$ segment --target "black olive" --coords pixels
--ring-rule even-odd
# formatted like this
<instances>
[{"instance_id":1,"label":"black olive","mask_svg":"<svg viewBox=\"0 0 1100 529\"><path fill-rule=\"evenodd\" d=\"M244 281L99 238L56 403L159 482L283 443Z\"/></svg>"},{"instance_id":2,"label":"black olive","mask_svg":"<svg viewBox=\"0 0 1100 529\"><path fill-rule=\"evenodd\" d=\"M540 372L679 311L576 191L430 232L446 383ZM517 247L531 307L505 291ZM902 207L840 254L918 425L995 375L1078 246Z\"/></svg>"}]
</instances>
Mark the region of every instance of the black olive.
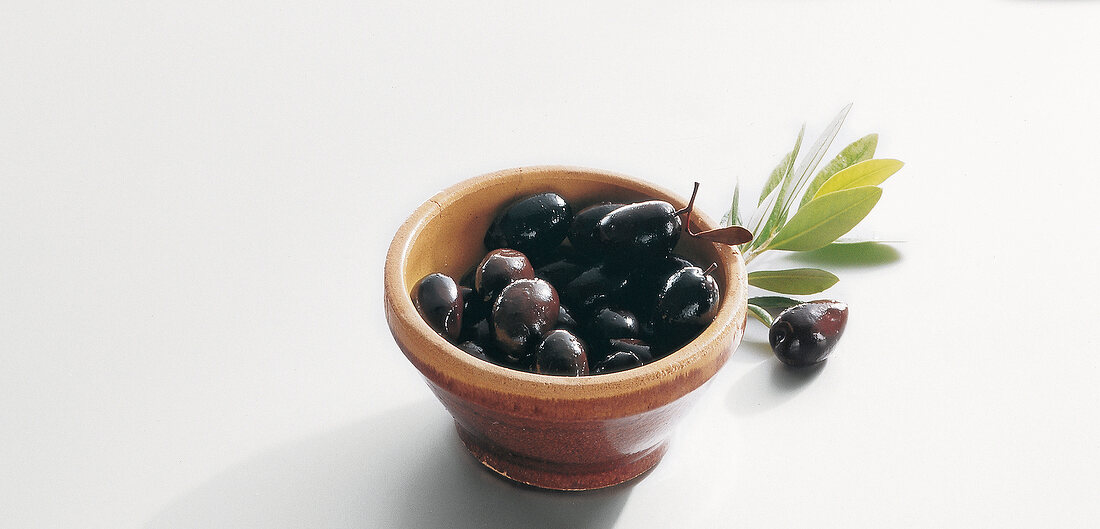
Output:
<instances>
[{"instance_id":1,"label":"black olive","mask_svg":"<svg viewBox=\"0 0 1100 529\"><path fill-rule=\"evenodd\" d=\"M586 375L589 371L586 350L583 342L572 333L566 330L559 329L551 332L545 337L539 345L536 352L536 372L542 374L575 376Z\"/></svg>"},{"instance_id":2,"label":"black olive","mask_svg":"<svg viewBox=\"0 0 1100 529\"><path fill-rule=\"evenodd\" d=\"M667 281L658 294L653 316L654 335L666 344L675 347L682 346L696 336L713 321L718 311L720 298L719 288L713 277L709 275L710 269L706 271L692 265L675 272Z\"/></svg>"},{"instance_id":3,"label":"black olive","mask_svg":"<svg viewBox=\"0 0 1100 529\"><path fill-rule=\"evenodd\" d=\"M597 363L591 371L595 374L602 374L615 372L641 366L643 363L636 353L624 350L615 352L605 358Z\"/></svg>"},{"instance_id":4,"label":"black olive","mask_svg":"<svg viewBox=\"0 0 1100 529\"><path fill-rule=\"evenodd\" d=\"M602 203L583 208L574 218L570 228L568 237L571 244L577 251L583 254L595 257L601 257L604 253L604 246L600 241L599 222L609 213L623 206L625 204L613 203Z\"/></svg>"},{"instance_id":5,"label":"black olive","mask_svg":"<svg viewBox=\"0 0 1100 529\"><path fill-rule=\"evenodd\" d=\"M534 349L546 334L551 331L558 320L560 309L560 302L557 293L549 283L540 279L522 279L513 282L506 286L496 300L492 308L491 321L496 344L502 352L521 360L534 354Z\"/></svg>"},{"instance_id":6,"label":"black olive","mask_svg":"<svg viewBox=\"0 0 1100 529\"><path fill-rule=\"evenodd\" d=\"M609 340L608 351L608 356L612 355L618 352L626 351L634 354L644 363L650 362L656 358L650 345L643 340L632 338L624 338L622 339L613 339Z\"/></svg>"},{"instance_id":7,"label":"black olive","mask_svg":"<svg viewBox=\"0 0 1100 529\"><path fill-rule=\"evenodd\" d=\"M561 293L566 303L578 312L574 315L583 319L590 317L599 308L612 302L614 297L620 294L625 285L628 271L608 264L600 264L586 270L565 286Z\"/></svg>"},{"instance_id":8,"label":"black olive","mask_svg":"<svg viewBox=\"0 0 1100 529\"><path fill-rule=\"evenodd\" d=\"M609 341L613 339L634 338L638 336L639 324L633 313L622 309L602 308L597 310L585 326L586 334L593 349L600 357L607 356L608 352Z\"/></svg>"},{"instance_id":9,"label":"black olive","mask_svg":"<svg viewBox=\"0 0 1100 529\"><path fill-rule=\"evenodd\" d=\"M598 223L600 242L605 248L607 257L622 262L635 263L642 261L659 259L669 254L678 242L682 228L682 222L677 211L672 205L664 201L654 200L625 205L606 214Z\"/></svg>"},{"instance_id":10,"label":"black olive","mask_svg":"<svg viewBox=\"0 0 1100 529\"><path fill-rule=\"evenodd\" d=\"M576 321L572 316L570 312L564 304L559 305L559 315L557 323L557 327L562 329L571 330L577 329L578 325Z\"/></svg>"},{"instance_id":11,"label":"black olive","mask_svg":"<svg viewBox=\"0 0 1100 529\"><path fill-rule=\"evenodd\" d=\"M566 237L572 220L572 213L569 204L560 196L554 193L542 193L518 200L506 207L493 221L484 239L485 246L490 250L500 248L511 248L522 252L532 259L537 259L554 251Z\"/></svg>"},{"instance_id":12,"label":"black olive","mask_svg":"<svg viewBox=\"0 0 1100 529\"><path fill-rule=\"evenodd\" d=\"M474 282L476 290L484 301L491 301L510 283L519 279L534 279L534 270L526 255L514 249L503 248L490 251L483 259L476 269Z\"/></svg>"},{"instance_id":13,"label":"black olive","mask_svg":"<svg viewBox=\"0 0 1100 529\"><path fill-rule=\"evenodd\" d=\"M648 320L652 314L655 303L661 290L674 273L684 268L695 266L691 262L677 255L670 255L660 259L646 262L640 264L630 272L623 287L623 293L622 302L636 313L642 321Z\"/></svg>"},{"instance_id":14,"label":"black olive","mask_svg":"<svg viewBox=\"0 0 1100 529\"><path fill-rule=\"evenodd\" d=\"M576 258L564 258L549 263L538 268L534 272L536 277L546 280L556 287L556 289L561 290L570 282L591 266L588 264Z\"/></svg>"},{"instance_id":15,"label":"black olive","mask_svg":"<svg viewBox=\"0 0 1100 529\"><path fill-rule=\"evenodd\" d=\"M788 365L798 367L813 365L826 360L843 333L848 317L848 306L842 302L827 300L818 300L797 305L784 310L774 321L769 333L769 341L773 350L781 361Z\"/></svg>"},{"instance_id":16,"label":"black olive","mask_svg":"<svg viewBox=\"0 0 1100 529\"><path fill-rule=\"evenodd\" d=\"M485 348L473 341L465 341L457 345L457 347L465 352L482 360L491 362L492 360L486 352Z\"/></svg>"},{"instance_id":17,"label":"black olive","mask_svg":"<svg viewBox=\"0 0 1100 529\"><path fill-rule=\"evenodd\" d=\"M459 289L454 280L448 276L438 273L433 273L423 278L416 284L412 297L415 306L420 314L433 330L443 336L452 340L458 338L462 326L463 304Z\"/></svg>"}]
</instances>

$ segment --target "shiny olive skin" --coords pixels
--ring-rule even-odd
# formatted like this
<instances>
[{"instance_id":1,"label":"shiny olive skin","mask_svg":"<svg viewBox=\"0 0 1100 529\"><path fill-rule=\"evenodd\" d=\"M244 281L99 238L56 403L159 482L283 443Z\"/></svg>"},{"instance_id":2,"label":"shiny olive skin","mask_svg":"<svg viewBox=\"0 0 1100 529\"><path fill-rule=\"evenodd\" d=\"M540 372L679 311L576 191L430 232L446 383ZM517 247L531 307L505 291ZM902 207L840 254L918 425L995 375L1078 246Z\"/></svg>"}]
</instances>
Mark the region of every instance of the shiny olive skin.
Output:
<instances>
[{"instance_id":1,"label":"shiny olive skin","mask_svg":"<svg viewBox=\"0 0 1100 529\"><path fill-rule=\"evenodd\" d=\"M551 331L557 323L560 311L560 301L557 293L550 283L540 279L522 279L513 282L506 286L493 304L491 315L491 321L495 342L502 353L520 359L533 355L535 348L545 335Z\"/></svg>"},{"instance_id":2,"label":"shiny olive skin","mask_svg":"<svg viewBox=\"0 0 1100 529\"><path fill-rule=\"evenodd\" d=\"M595 364L592 369L592 374L600 374L611 373L641 366L643 362L636 353L624 350L615 352Z\"/></svg>"},{"instance_id":3,"label":"shiny olive skin","mask_svg":"<svg viewBox=\"0 0 1100 529\"><path fill-rule=\"evenodd\" d=\"M457 347L467 353L482 360L492 362L493 360L488 355L484 347L473 341L465 341L457 344Z\"/></svg>"},{"instance_id":4,"label":"shiny olive skin","mask_svg":"<svg viewBox=\"0 0 1100 529\"><path fill-rule=\"evenodd\" d=\"M695 265L681 256L673 254L660 259L642 263L631 271L622 290L624 294L622 301L644 320L648 319L652 312L660 291L665 285L670 277L679 270Z\"/></svg>"},{"instance_id":5,"label":"shiny olive skin","mask_svg":"<svg viewBox=\"0 0 1100 529\"><path fill-rule=\"evenodd\" d=\"M571 225L568 236L570 243L579 253L594 257L603 256L605 249L600 240L599 222L609 213L623 206L621 203L600 203L585 208L578 212Z\"/></svg>"},{"instance_id":6,"label":"shiny olive skin","mask_svg":"<svg viewBox=\"0 0 1100 529\"><path fill-rule=\"evenodd\" d=\"M848 306L843 302L828 300L817 300L790 307L777 316L769 332L769 342L777 357L785 364L795 367L809 366L825 361L842 335L848 318Z\"/></svg>"},{"instance_id":7,"label":"shiny olive skin","mask_svg":"<svg viewBox=\"0 0 1100 529\"><path fill-rule=\"evenodd\" d=\"M713 321L718 312L720 297L720 290L713 277L707 274L700 267L693 266L682 269L671 275L659 291L653 315L653 329L655 336L669 346L680 347L696 336Z\"/></svg>"},{"instance_id":8,"label":"shiny olive skin","mask_svg":"<svg viewBox=\"0 0 1100 529\"><path fill-rule=\"evenodd\" d=\"M578 328L578 324L568 309L563 303L559 307L559 314L557 323L557 327L561 329L574 330Z\"/></svg>"},{"instance_id":9,"label":"shiny olive skin","mask_svg":"<svg viewBox=\"0 0 1100 529\"><path fill-rule=\"evenodd\" d=\"M609 304L616 295L620 294L626 282L628 271L605 263L591 267L579 275L564 287L561 294L571 309L575 309L574 315L583 319L593 314L599 307Z\"/></svg>"},{"instance_id":10,"label":"shiny olive skin","mask_svg":"<svg viewBox=\"0 0 1100 529\"><path fill-rule=\"evenodd\" d=\"M653 200L625 205L606 214L598 223L599 238L608 258L623 262L635 262L659 259L669 254L676 245L680 237L682 229L682 221L672 205L665 201Z\"/></svg>"},{"instance_id":11,"label":"shiny olive skin","mask_svg":"<svg viewBox=\"0 0 1100 529\"><path fill-rule=\"evenodd\" d=\"M519 251L507 247L490 251L475 269L474 287L484 302L494 300L509 283L519 279L531 279L535 278L533 266L526 255Z\"/></svg>"},{"instance_id":12,"label":"shiny olive skin","mask_svg":"<svg viewBox=\"0 0 1100 529\"><path fill-rule=\"evenodd\" d=\"M484 239L484 244L488 249L511 248L522 252L532 259L536 259L554 251L567 236L572 220L572 211L570 206L561 196L554 193L542 193L515 201L505 208L493 221Z\"/></svg>"},{"instance_id":13,"label":"shiny olive skin","mask_svg":"<svg viewBox=\"0 0 1100 529\"><path fill-rule=\"evenodd\" d=\"M579 259L573 258L564 258L549 263L535 269L535 277L548 281L558 289L562 289L570 282L586 270L592 266Z\"/></svg>"},{"instance_id":14,"label":"shiny olive skin","mask_svg":"<svg viewBox=\"0 0 1100 529\"><path fill-rule=\"evenodd\" d=\"M591 318L586 321L585 327L586 335L589 339L593 349L599 352L600 356L607 356L609 341L613 339L634 338L638 337L639 324L634 314L629 311L621 309L601 308L595 312Z\"/></svg>"},{"instance_id":15,"label":"shiny olive skin","mask_svg":"<svg viewBox=\"0 0 1100 529\"><path fill-rule=\"evenodd\" d=\"M608 349L608 356L624 351L632 353L640 359L644 363L650 362L658 356L654 354L653 348L649 344L642 340L633 338L626 338L622 339L615 339L609 340Z\"/></svg>"},{"instance_id":16,"label":"shiny olive skin","mask_svg":"<svg viewBox=\"0 0 1100 529\"><path fill-rule=\"evenodd\" d=\"M457 339L461 331L463 311L463 301L458 286L453 279L446 275L439 273L433 273L424 277L415 285L412 297L415 306L422 317L432 329L441 335L452 340Z\"/></svg>"},{"instance_id":17,"label":"shiny olive skin","mask_svg":"<svg viewBox=\"0 0 1100 529\"><path fill-rule=\"evenodd\" d=\"M535 372L542 374L554 375L575 376L587 375L589 371L586 348L583 342L575 335L568 330L558 329L547 334L536 350Z\"/></svg>"}]
</instances>

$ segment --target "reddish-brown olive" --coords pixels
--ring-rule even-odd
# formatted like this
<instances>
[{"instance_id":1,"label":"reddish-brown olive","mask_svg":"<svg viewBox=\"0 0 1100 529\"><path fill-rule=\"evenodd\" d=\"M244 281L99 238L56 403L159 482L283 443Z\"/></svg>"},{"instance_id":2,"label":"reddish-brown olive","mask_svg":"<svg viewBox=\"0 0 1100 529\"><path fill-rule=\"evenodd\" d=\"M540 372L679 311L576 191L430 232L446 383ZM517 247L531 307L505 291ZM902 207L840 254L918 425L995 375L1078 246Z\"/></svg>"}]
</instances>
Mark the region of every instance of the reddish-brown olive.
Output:
<instances>
[{"instance_id":1,"label":"reddish-brown olive","mask_svg":"<svg viewBox=\"0 0 1100 529\"><path fill-rule=\"evenodd\" d=\"M827 359L842 335L848 318L848 306L843 302L828 300L817 300L790 307L781 313L774 321L769 333L769 342L778 358L785 364L796 367L814 365Z\"/></svg>"},{"instance_id":2,"label":"reddish-brown olive","mask_svg":"<svg viewBox=\"0 0 1100 529\"><path fill-rule=\"evenodd\" d=\"M540 279L522 279L513 282L506 286L496 300L491 310L491 320L496 344L503 353L519 359L533 355L534 349L546 334L550 332L558 320L560 312L560 302L557 293L549 283Z\"/></svg>"},{"instance_id":3,"label":"reddish-brown olive","mask_svg":"<svg viewBox=\"0 0 1100 529\"><path fill-rule=\"evenodd\" d=\"M527 256L521 252L513 249L504 248L490 251L482 260L476 269L474 281L475 288L483 301L491 301L510 283L519 279L534 279L534 270Z\"/></svg>"}]
</instances>

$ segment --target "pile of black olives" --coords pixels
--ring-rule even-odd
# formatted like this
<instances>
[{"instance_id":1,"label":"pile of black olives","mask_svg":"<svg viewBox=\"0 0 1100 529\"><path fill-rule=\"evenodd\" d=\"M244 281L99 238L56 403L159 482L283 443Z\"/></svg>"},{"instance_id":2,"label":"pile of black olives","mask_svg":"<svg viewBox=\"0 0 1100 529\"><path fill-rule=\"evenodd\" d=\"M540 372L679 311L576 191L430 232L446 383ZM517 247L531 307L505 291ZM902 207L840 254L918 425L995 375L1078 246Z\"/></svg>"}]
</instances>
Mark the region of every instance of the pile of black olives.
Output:
<instances>
[{"instance_id":1,"label":"pile of black olives","mask_svg":"<svg viewBox=\"0 0 1100 529\"><path fill-rule=\"evenodd\" d=\"M522 198L505 207L494 220L483 240L489 253L459 281L439 273L427 275L414 288L412 296L418 311L433 329L467 353L495 364L542 374L573 376L608 373L640 366L669 354L693 339L716 317L720 298L719 288L712 275L716 264L705 269L672 252L688 224L681 216L690 215L691 205L680 211L666 201L652 200L626 204L603 202L576 211L560 195L548 192Z\"/></svg>"}]
</instances>

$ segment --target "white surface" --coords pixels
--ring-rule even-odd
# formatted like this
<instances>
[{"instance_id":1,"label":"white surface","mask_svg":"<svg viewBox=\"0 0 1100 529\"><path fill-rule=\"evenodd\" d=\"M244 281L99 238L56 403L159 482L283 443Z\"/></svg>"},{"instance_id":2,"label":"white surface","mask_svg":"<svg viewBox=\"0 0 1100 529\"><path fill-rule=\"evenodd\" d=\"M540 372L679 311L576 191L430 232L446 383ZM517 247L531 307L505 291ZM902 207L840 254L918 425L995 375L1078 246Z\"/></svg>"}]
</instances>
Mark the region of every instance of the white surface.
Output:
<instances>
[{"instance_id":1,"label":"white surface","mask_svg":"<svg viewBox=\"0 0 1100 529\"><path fill-rule=\"evenodd\" d=\"M962 2L745 2L675 9L634 3L463 6L364 2L6 3L0 19L0 481L0 525L13 528L552 527L1094 527L1100 524L1100 392L1095 324L1100 63L1100 2L1010 0ZM907 161L866 223L879 234L906 239L895 262L880 267L831 267L843 280L826 295L849 301L852 321L836 355L816 376L794 378L776 366L758 324L675 435L671 450L653 474L630 486L590 494L564 495L514 488L484 472L462 451L446 414L392 342L381 311L382 256L398 224L417 204L456 180L507 167L553 162L631 173L685 193L699 179L704 210L719 217L738 176L753 194L806 119L811 137L848 101L856 102L837 144L881 132L878 155Z\"/></svg>"}]
</instances>

